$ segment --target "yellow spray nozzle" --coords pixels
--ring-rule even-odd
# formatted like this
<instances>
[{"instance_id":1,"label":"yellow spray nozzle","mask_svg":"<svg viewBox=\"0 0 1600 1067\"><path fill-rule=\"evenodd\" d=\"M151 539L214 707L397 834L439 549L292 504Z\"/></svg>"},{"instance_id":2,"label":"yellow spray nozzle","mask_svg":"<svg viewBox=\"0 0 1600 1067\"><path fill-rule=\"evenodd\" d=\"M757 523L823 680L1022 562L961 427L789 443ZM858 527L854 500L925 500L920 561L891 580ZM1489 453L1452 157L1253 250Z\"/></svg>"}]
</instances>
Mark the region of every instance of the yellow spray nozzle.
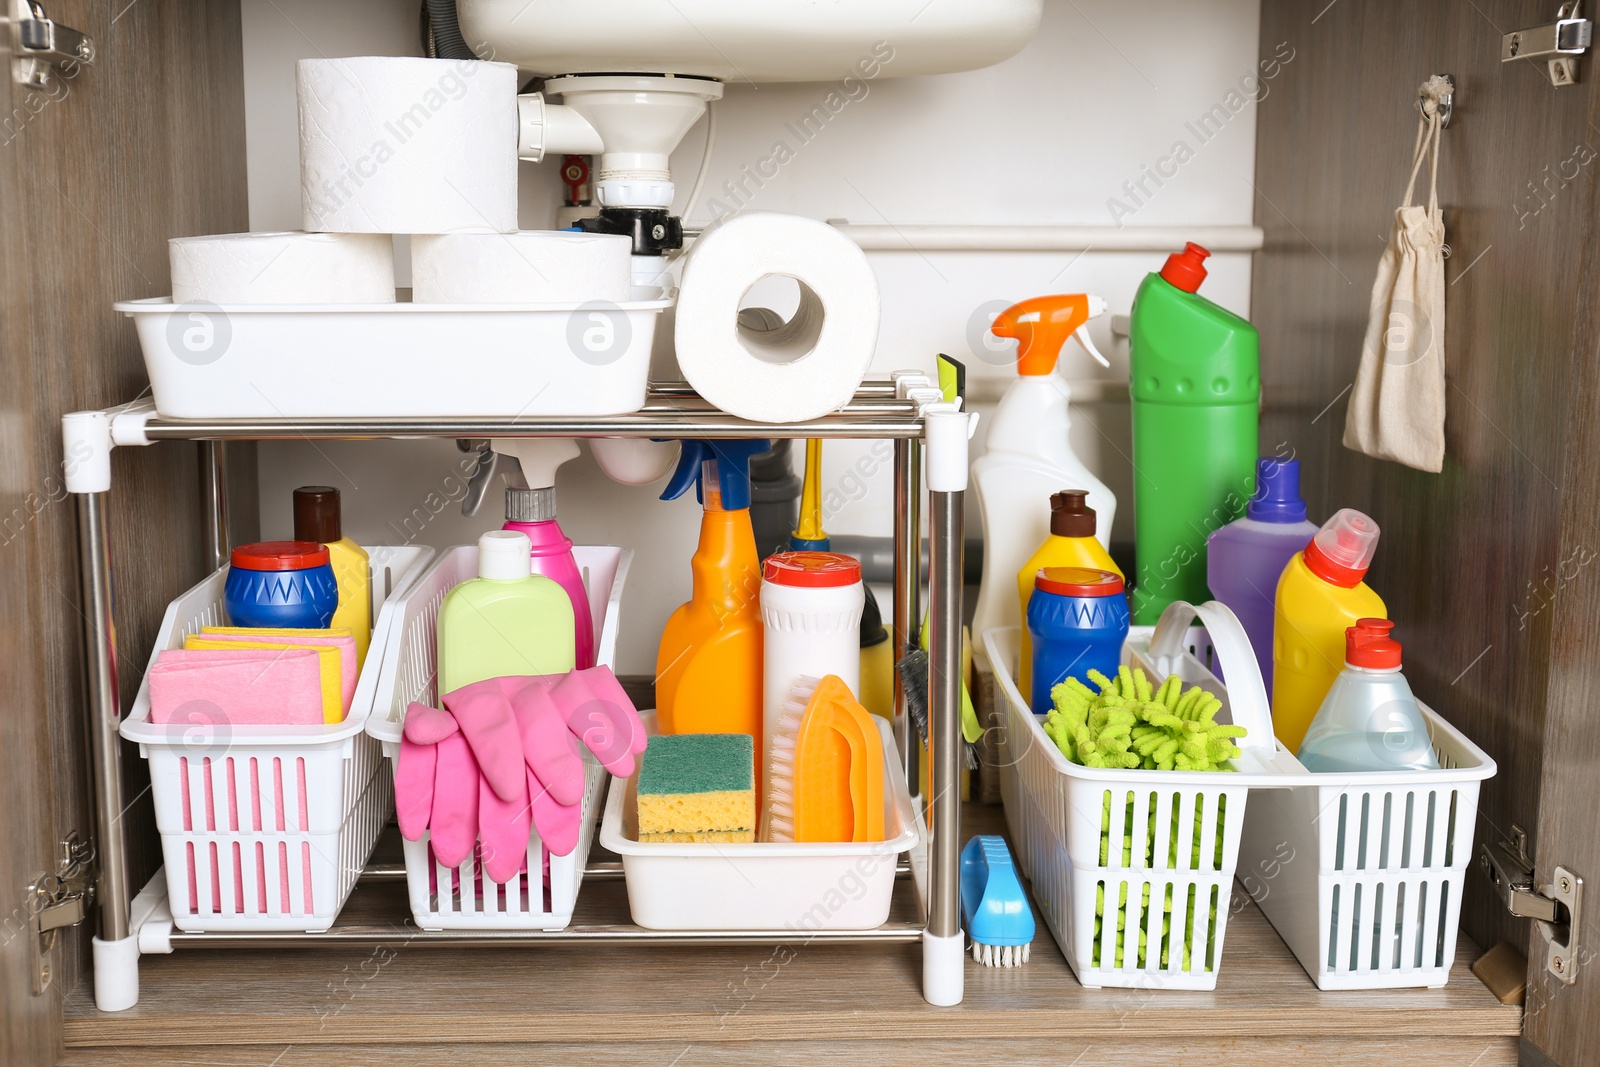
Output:
<instances>
[{"instance_id":1,"label":"yellow spray nozzle","mask_svg":"<svg viewBox=\"0 0 1600 1067\"><path fill-rule=\"evenodd\" d=\"M1096 349L1085 328L1089 320L1104 313L1106 306L1102 298L1086 294L1057 294L1031 298L1011 306L1000 313L989 328L995 336L1019 340L1018 373L1025 376L1047 375L1053 372L1063 345L1069 336L1074 336L1091 356L1108 368L1110 362Z\"/></svg>"}]
</instances>

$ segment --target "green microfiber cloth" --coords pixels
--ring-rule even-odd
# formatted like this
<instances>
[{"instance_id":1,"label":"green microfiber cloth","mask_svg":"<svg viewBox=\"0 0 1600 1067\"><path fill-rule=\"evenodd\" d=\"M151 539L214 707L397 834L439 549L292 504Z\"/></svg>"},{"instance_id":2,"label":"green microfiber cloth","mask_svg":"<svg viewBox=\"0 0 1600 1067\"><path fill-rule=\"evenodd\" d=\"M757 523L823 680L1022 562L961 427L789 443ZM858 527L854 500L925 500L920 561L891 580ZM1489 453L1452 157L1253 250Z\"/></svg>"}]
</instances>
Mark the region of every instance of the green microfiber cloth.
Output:
<instances>
[{"instance_id":1,"label":"green microfiber cloth","mask_svg":"<svg viewBox=\"0 0 1600 1067\"><path fill-rule=\"evenodd\" d=\"M1115 681L1092 669L1088 676L1099 688L1098 694L1073 677L1051 689L1053 707L1042 728L1068 759L1092 768L1224 771L1233 769L1226 764L1241 754L1232 739L1246 735L1243 727L1215 723L1214 716L1221 707L1221 700L1195 685L1184 693L1180 676L1171 675L1155 690L1142 670L1122 666Z\"/></svg>"},{"instance_id":2,"label":"green microfiber cloth","mask_svg":"<svg viewBox=\"0 0 1600 1067\"><path fill-rule=\"evenodd\" d=\"M1145 882L1140 903L1132 908L1128 906L1127 883L1123 883L1116 907L1117 923L1115 966L1124 966L1125 931L1130 920L1139 933L1136 967L1146 967L1147 945L1145 916L1150 906L1150 883ZM1146 843L1142 860L1136 864L1132 852L1132 832L1123 834L1121 864L1123 868L1155 870L1156 798L1153 793L1149 798ZM1165 890L1159 958L1160 967L1168 967L1172 937L1172 885ZM1199 868L1202 848L1201 833L1207 797L1197 796L1193 818L1189 868ZM1103 792L1099 859L1101 867L1108 866L1112 803L1112 792L1107 790ZM1184 970L1191 968L1190 948L1195 919L1195 898L1190 895L1179 936ZM1168 837L1168 869L1176 869L1179 854L1180 812L1178 805L1173 805ZM1097 887L1093 965L1100 966L1100 936L1103 929L1105 902L1104 884ZM1220 798L1211 865L1218 869L1222 864L1226 809ZM1130 831L1134 820L1134 792L1127 791L1122 825ZM1215 944L1217 904L1214 900L1209 907L1208 945ZM1206 970L1213 965L1207 960Z\"/></svg>"},{"instance_id":3,"label":"green microfiber cloth","mask_svg":"<svg viewBox=\"0 0 1600 1067\"><path fill-rule=\"evenodd\" d=\"M1183 692L1181 677L1173 675L1154 688L1142 670L1122 666L1114 680L1094 670L1089 673L1099 693L1073 678L1051 690L1054 706L1042 728L1068 759L1081 765L1098 768L1166 770L1231 771L1228 761L1241 755L1233 739L1245 736L1244 728L1214 722L1222 701L1197 686ZM1139 901L1130 905L1127 882L1123 882L1114 909L1116 928L1114 967L1125 967L1126 933L1130 924L1138 933L1133 966L1146 967L1149 953L1146 918L1151 910L1151 883L1144 883ZM1149 870L1155 868L1156 804L1153 795L1148 806L1145 854L1135 863L1131 831L1123 834L1120 863L1123 868ZM1168 884L1163 894L1158 966L1170 966L1173 936L1173 887ZM1195 891L1191 889L1177 930L1183 970L1189 970L1196 911ZM1112 791L1103 792L1099 858L1101 866L1109 866ZM1188 867L1199 868L1202 851L1201 830L1206 797L1200 796L1194 814ZM1101 966L1100 938L1107 918L1104 883L1097 888L1093 966ZM1168 829L1168 869L1176 869L1180 843L1179 808L1174 804ZM1212 865L1221 867L1225 810L1218 808ZM1126 792L1122 826L1131 828L1134 818L1134 792ZM1209 901L1208 944L1214 945L1218 903Z\"/></svg>"},{"instance_id":4,"label":"green microfiber cloth","mask_svg":"<svg viewBox=\"0 0 1600 1067\"><path fill-rule=\"evenodd\" d=\"M1140 904L1131 908L1128 904L1128 883L1121 883L1118 903L1114 910L1117 932L1112 966L1120 968L1129 964L1141 968L1149 966L1145 915L1150 909L1151 885L1146 882L1142 887ZM1157 965L1162 968L1170 967L1172 934L1173 886L1169 885L1165 889L1158 961ZM1190 949L1195 925L1195 907L1196 887L1190 887L1185 914L1179 934L1183 971L1191 970L1193 962ZM1096 911L1092 965L1101 966L1101 938L1104 925L1105 889L1102 883L1096 890ZM1218 904L1214 899L1209 906L1209 920L1207 940L1209 958L1204 963L1204 970L1213 970ZM1133 961L1125 961L1126 931L1130 921L1138 932L1136 957Z\"/></svg>"}]
</instances>

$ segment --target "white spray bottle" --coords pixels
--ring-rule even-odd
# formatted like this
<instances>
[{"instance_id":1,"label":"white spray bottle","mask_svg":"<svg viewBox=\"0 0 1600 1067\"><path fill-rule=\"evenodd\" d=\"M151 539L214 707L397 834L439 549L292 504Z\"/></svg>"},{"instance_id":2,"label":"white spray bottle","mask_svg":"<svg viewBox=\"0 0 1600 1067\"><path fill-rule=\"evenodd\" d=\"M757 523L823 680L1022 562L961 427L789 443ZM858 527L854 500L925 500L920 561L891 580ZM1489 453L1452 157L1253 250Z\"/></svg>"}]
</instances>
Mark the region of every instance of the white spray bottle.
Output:
<instances>
[{"instance_id":1,"label":"white spray bottle","mask_svg":"<svg viewBox=\"0 0 1600 1067\"><path fill-rule=\"evenodd\" d=\"M1087 323L1107 310L1103 298L1083 294L1039 296L1011 306L996 317L990 332L1019 341L1017 364L1019 379L1006 390L988 427L984 453L971 467L983 525L984 547L982 582L971 631L976 635L994 627L1014 625L1019 613L1017 572L1049 534L1051 494L1070 489L1087 490L1089 506L1099 515L1096 537L1107 545L1117 503L1113 494L1077 457L1070 445L1069 385L1055 372L1058 357L1069 335L1103 366L1111 366L1089 338ZM975 641L975 654L981 666L988 666L983 644Z\"/></svg>"}]
</instances>

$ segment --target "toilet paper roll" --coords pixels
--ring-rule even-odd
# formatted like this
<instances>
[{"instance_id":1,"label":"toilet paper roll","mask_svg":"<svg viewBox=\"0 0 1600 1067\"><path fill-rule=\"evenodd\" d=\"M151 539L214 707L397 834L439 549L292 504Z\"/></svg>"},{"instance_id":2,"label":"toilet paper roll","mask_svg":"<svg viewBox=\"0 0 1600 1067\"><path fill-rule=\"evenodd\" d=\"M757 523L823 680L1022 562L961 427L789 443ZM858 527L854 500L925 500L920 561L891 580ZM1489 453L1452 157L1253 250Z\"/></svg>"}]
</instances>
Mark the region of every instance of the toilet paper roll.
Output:
<instances>
[{"instance_id":1,"label":"toilet paper roll","mask_svg":"<svg viewBox=\"0 0 1600 1067\"><path fill-rule=\"evenodd\" d=\"M175 238L168 241L173 302L179 304L203 301L219 304L382 303L396 300L392 240L388 235L285 232L260 232Z\"/></svg>"},{"instance_id":2,"label":"toilet paper roll","mask_svg":"<svg viewBox=\"0 0 1600 1067\"><path fill-rule=\"evenodd\" d=\"M839 408L851 398L871 363L879 327L879 289L866 257L854 243L823 222L770 212L734 216L706 228L685 258L676 311L675 346L682 375L704 398L729 413L752 420L786 423L816 418ZM776 329L762 330L756 316L739 316L740 300L757 281L783 275L799 281L800 301L793 317Z\"/></svg>"},{"instance_id":3,"label":"toilet paper roll","mask_svg":"<svg viewBox=\"0 0 1600 1067\"><path fill-rule=\"evenodd\" d=\"M470 230L515 231L517 224L517 72L513 65L481 61L386 57L302 59L297 67L303 226L308 231L380 233L449 233Z\"/></svg>"},{"instance_id":4,"label":"toilet paper roll","mask_svg":"<svg viewBox=\"0 0 1600 1067\"><path fill-rule=\"evenodd\" d=\"M631 298L631 239L621 235L596 235L551 231L524 231L510 234L486 233L414 236L411 241L413 301L419 303L579 303L593 299L621 303Z\"/></svg>"}]
</instances>

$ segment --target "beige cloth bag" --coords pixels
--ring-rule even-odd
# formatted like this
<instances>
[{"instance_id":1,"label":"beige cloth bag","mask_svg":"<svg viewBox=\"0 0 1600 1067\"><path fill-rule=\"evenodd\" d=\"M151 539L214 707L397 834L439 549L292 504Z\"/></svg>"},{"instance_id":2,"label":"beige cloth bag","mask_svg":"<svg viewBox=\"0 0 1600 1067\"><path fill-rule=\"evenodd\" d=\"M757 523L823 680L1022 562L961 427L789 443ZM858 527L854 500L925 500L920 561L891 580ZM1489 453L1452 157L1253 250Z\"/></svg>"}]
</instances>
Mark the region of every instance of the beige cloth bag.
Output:
<instances>
[{"instance_id":1,"label":"beige cloth bag","mask_svg":"<svg viewBox=\"0 0 1600 1067\"><path fill-rule=\"evenodd\" d=\"M1438 91L1431 80L1422 86L1423 104L1414 151L1414 163L1403 206L1396 211L1392 233L1380 261L1370 300L1370 315L1360 363L1350 397L1343 440L1346 448L1425 471L1439 472L1443 466L1445 410L1445 233L1437 195L1439 126L1437 119ZM1413 193L1424 157L1431 158L1428 206L1412 206Z\"/></svg>"}]
</instances>

